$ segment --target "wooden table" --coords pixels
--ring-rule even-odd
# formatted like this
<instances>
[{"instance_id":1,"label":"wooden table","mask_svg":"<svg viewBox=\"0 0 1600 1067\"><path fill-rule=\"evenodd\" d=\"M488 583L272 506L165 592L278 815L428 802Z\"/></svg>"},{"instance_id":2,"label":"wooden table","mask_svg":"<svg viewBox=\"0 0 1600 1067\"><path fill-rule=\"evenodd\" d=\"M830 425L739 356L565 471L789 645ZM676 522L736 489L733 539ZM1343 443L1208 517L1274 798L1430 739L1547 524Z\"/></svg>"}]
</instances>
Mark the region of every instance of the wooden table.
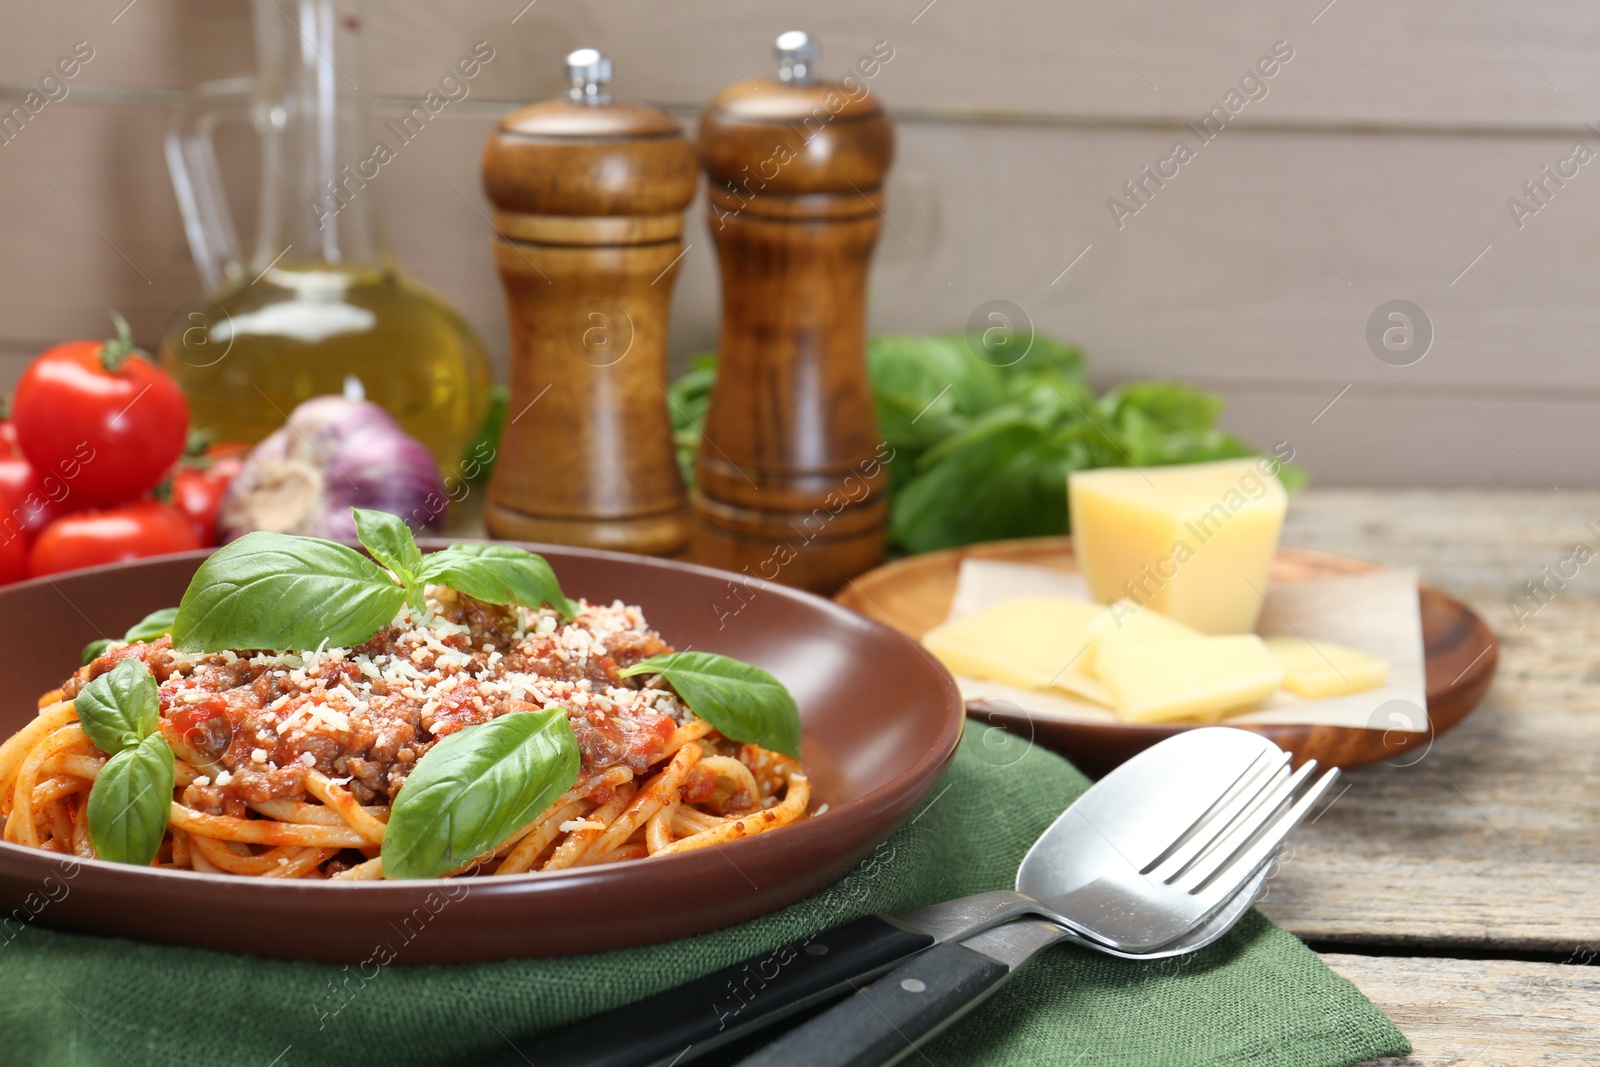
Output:
<instances>
[{"instance_id":1,"label":"wooden table","mask_svg":"<svg viewBox=\"0 0 1600 1067\"><path fill-rule=\"evenodd\" d=\"M1600 1065L1600 493L1407 490L1306 492L1292 501L1284 544L1342 553L1420 572L1421 578L1473 604L1503 641L1500 672L1484 704L1422 757L1351 771L1339 797L1296 837L1261 909L1303 939L1393 1018L1415 1045L1414 1056L1382 1064L1474 1067ZM1551 580L1541 601L1530 598L1524 583L1573 571L1578 561L1562 566L1580 541L1596 556L1561 587Z\"/></svg>"}]
</instances>

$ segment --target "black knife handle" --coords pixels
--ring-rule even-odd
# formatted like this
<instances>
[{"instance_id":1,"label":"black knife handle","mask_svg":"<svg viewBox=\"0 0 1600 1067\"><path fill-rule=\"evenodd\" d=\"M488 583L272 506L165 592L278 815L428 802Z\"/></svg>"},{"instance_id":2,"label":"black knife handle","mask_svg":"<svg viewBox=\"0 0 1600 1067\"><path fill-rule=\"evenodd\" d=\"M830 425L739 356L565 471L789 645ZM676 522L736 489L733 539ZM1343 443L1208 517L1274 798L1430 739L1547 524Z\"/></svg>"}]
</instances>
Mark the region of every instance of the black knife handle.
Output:
<instances>
[{"instance_id":1,"label":"black knife handle","mask_svg":"<svg viewBox=\"0 0 1600 1067\"><path fill-rule=\"evenodd\" d=\"M1011 973L1007 966L955 943L943 943L913 958L859 992L783 1035L776 1041L741 1061L737 1067L884 1067L914 1053L991 992Z\"/></svg>"},{"instance_id":2,"label":"black knife handle","mask_svg":"<svg viewBox=\"0 0 1600 1067\"><path fill-rule=\"evenodd\" d=\"M724 1043L835 996L839 996L934 943L932 936L910 930L878 916L867 916L783 946L647 998L544 1035L524 1050L538 1067L648 1067L676 1063L680 1066ZM521 1055L503 1060L504 1067L526 1067Z\"/></svg>"}]
</instances>

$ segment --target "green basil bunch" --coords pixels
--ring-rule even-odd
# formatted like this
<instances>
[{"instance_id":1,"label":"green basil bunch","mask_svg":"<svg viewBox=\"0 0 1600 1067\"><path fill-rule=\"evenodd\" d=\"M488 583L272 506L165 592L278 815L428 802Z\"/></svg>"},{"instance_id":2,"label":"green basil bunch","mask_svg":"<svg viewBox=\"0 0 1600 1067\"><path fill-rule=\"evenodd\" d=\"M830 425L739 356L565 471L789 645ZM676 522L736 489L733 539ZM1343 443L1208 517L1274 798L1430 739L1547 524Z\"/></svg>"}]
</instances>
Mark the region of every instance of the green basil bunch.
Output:
<instances>
[{"instance_id":1,"label":"green basil bunch","mask_svg":"<svg viewBox=\"0 0 1600 1067\"><path fill-rule=\"evenodd\" d=\"M1130 382L1098 396L1090 387L1082 354L1076 346L1038 334L991 328L980 334L940 336L878 336L867 341L866 361L878 424L889 460L888 536L892 550L913 554L984 541L1070 533L1066 486L1070 472L1101 467L1170 465L1255 455L1258 451L1217 427L1224 398L1174 381ZM693 357L690 370L669 386L668 394L680 466L690 484L716 377L715 352ZM1305 472L1285 462L1277 472L1291 492L1306 482Z\"/></svg>"}]
</instances>

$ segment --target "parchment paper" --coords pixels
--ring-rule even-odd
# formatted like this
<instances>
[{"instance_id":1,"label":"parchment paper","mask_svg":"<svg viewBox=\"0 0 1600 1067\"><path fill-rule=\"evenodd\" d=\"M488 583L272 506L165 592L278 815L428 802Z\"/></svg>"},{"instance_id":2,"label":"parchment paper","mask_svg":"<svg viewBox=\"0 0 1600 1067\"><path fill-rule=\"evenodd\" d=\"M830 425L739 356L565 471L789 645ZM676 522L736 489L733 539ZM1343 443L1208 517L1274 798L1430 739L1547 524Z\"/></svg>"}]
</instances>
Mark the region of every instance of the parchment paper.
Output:
<instances>
[{"instance_id":1,"label":"parchment paper","mask_svg":"<svg viewBox=\"0 0 1600 1067\"><path fill-rule=\"evenodd\" d=\"M1330 642L1380 656L1390 661L1389 681L1384 687L1344 697L1310 700L1282 691L1262 705L1227 717L1223 723L1306 723L1427 732L1425 661L1415 572L1382 569L1373 573L1269 584L1257 632L1264 636L1283 634ZM958 618L999 602L1019 597L1045 595L1091 601L1081 575L1035 566L967 558L962 564L949 618ZM1008 702L1033 715L1101 722L1118 721L1112 711L1057 690L1046 692L1021 689L994 682L957 676L956 680L965 698Z\"/></svg>"}]
</instances>

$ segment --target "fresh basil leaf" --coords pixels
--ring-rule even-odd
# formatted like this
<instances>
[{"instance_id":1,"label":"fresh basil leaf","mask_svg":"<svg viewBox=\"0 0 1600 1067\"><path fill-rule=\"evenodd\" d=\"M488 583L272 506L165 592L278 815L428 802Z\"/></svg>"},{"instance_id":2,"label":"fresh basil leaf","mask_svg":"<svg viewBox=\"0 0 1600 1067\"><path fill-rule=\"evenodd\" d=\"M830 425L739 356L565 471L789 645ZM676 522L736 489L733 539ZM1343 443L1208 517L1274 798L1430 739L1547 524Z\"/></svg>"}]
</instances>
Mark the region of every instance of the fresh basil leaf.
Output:
<instances>
[{"instance_id":1,"label":"fresh basil leaf","mask_svg":"<svg viewBox=\"0 0 1600 1067\"><path fill-rule=\"evenodd\" d=\"M1292 494L1298 492L1306 486L1310 479L1310 473L1304 468L1291 463L1277 463L1275 473L1287 491Z\"/></svg>"},{"instance_id":2,"label":"fresh basil leaf","mask_svg":"<svg viewBox=\"0 0 1600 1067\"><path fill-rule=\"evenodd\" d=\"M1021 417L978 426L924 457L924 465L896 496L890 515L890 536L896 545L908 552L919 553L980 541L1065 533L1067 526L1066 478L1072 462L1073 436L1079 450L1088 450L1099 433L1086 423L1056 434Z\"/></svg>"},{"instance_id":3,"label":"fresh basil leaf","mask_svg":"<svg viewBox=\"0 0 1600 1067\"><path fill-rule=\"evenodd\" d=\"M568 622L577 616L578 605L565 596L550 565L543 557L509 545L489 543L464 543L424 556L420 578L423 583L441 584L479 600L498 605L516 604L531 608L552 607Z\"/></svg>"},{"instance_id":4,"label":"fresh basil leaf","mask_svg":"<svg viewBox=\"0 0 1600 1067\"><path fill-rule=\"evenodd\" d=\"M704 423L709 411L711 394L716 378L717 357L715 351L690 356L690 370L672 382L666 391L675 447L681 474L689 487L695 485L695 459L700 446Z\"/></svg>"},{"instance_id":5,"label":"fresh basil leaf","mask_svg":"<svg viewBox=\"0 0 1600 1067\"><path fill-rule=\"evenodd\" d=\"M177 607L169 607L152 612L125 633L123 640L130 643L154 641L170 633L178 611Z\"/></svg>"},{"instance_id":6,"label":"fresh basil leaf","mask_svg":"<svg viewBox=\"0 0 1600 1067\"><path fill-rule=\"evenodd\" d=\"M538 712L515 712L448 734L424 755L394 798L381 850L384 877L398 879L438 877L499 845L516 830L528 824L577 781L581 754L564 709L554 706Z\"/></svg>"},{"instance_id":7,"label":"fresh basil leaf","mask_svg":"<svg viewBox=\"0 0 1600 1067\"><path fill-rule=\"evenodd\" d=\"M260 531L249 534L218 550L201 565L183 597L172 632L174 649L185 652L212 652L226 649L293 650L315 649L322 645L349 647L364 642L393 619L405 601L405 593L383 569L352 548L321 539Z\"/></svg>"},{"instance_id":8,"label":"fresh basil leaf","mask_svg":"<svg viewBox=\"0 0 1600 1067\"><path fill-rule=\"evenodd\" d=\"M1225 405L1225 399L1217 394L1201 391L1177 382L1156 380L1126 384L1112 390L1102 399L1101 404L1113 424L1120 427L1136 421L1144 432L1208 431L1213 428Z\"/></svg>"},{"instance_id":9,"label":"fresh basil leaf","mask_svg":"<svg viewBox=\"0 0 1600 1067\"><path fill-rule=\"evenodd\" d=\"M801 732L797 704L788 690L773 675L748 663L714 653L689 651L656 655L620 671L622 677L660 673L689 708L731 740L750 743L799 759Z\"/></svg>"},{"instance_id":10,"label":"fresh basil leaf","mask_svg":"<svg viewBox=\"0 0 1600 1067\"><path fill-rule=\"evenodd\" d=\"M90 791L87 810L90 839L99 858L148 867L160 849L172 810L174 782L174 754L160 733L151 733L136 745L114 754L101 770Z\"/></svg>"},{"instance_id":11,"label":"fresh basil leaf","mask_svg":"<svg viewBox=\"0 0 1600 1067\"><path fill-rule=\"evenodd\" d=\"M121 640L128 643L153 641L169 633L177 613L178 608L165 608L151 613L128 630ZM100 639L86 645L82 653L81 663L86 666L105 653L108 648L116 642L111 639Z\"/></svg>"},{"instance_id":12,"label":"fresh basil leaf","mask_svg":"<svg viewBox=\"0 0 1600 1067\"><path fill-rule=\"evenodd\" d=\"M890 335L871 338L866 347L866 358L880 431L895 453L890 465L891 479L898 485L924 450L968 427L974 418L1000 404L1004 398L1004 377L991 358L980 358L984 346L961 335L929 337Z\"/></svg>"},{"instance_id":13,"label":"fresh basil leaf","mask_svg":"<svg viewBox=\"0 0 1600 1067\"><path fill-rule=\"evenodd\" d=\"M1045 368L1079 383L1086 381L1084 358L1078 346L1057 340L1041 334L1035 334L1024 358L1015 366L1031 370Z\"/></svg>"},{"instance_id":14,"label":"fresh basil leaf","mask_svg":"<svg viewBox=\"0 0 1600 1067\"><path fill-rule=\"evenodd\" d=\"M378 561L402 578L415 577L419 571L423 557L409 528L400 518L390 513L368 509L350 508L360 541Z\"/></svg>"},{"instance_id":15,"label":"fresh basil leaf","mask_svg":"<svg viewBox=\"0 0 1600 1067\"><path fill-rule=\"evenodd\" d=\"M464 452L459 471L471 485L480 487L488 484L501 449L508 412L510 393L506 385L495 383L488 391L488 409L478 430Z\"/></svg>"},{"instance_id":16,"label":"fresh basil leaf","mask_svg":"<svg viewBox=\"0 0 1600 1067\"><path fill-rule=\"evenodd\" d=\"M407 601L420 616L425 610L422 584L419 578L423 557L409 528L399 517L385 512L351 507L359 540L378 562L389 568L397 576L404 587Z\"/></svg>"},{"instance_id":17,"label":"fresh basil leaf","mask_svg":"<svg viewBox=\"0 0 1600 1067\"><path fill-rule=\"evenodd\" d=\"M123 659L109 671L88 682L74 699L75 710L84 732L97 748L109 755L115 755L137 744L156 731L159 724L159 691L156 681L146 665L135 659Z\"/></svg>"}]
</instances>

